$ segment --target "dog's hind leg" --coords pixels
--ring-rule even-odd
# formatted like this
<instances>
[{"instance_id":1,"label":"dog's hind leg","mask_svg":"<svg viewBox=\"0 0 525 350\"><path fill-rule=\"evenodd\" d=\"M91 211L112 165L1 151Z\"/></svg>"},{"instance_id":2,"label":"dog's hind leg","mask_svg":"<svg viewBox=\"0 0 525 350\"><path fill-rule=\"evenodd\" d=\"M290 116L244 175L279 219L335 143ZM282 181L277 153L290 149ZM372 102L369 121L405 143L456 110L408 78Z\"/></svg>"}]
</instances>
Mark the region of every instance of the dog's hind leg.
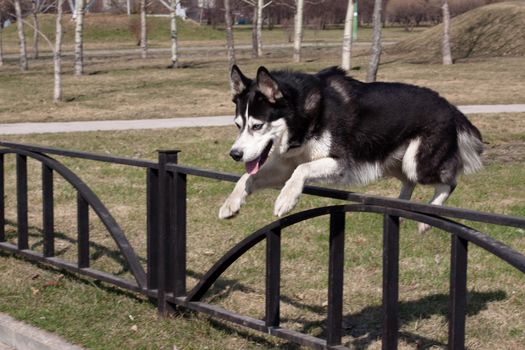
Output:
<instances>
[{"instance_id":1,"label":"dog's hind leg","mask_svg":"<svg viewBox=\"0 0 525 350\"><path fill-rule=\"evenodd\" d=\"M415 183L407 181L403 181L400 193L398 197L400 199L406 200L410 200L411 198L416 185Z\"/></svg>"},{"instance_id":2,"label":"dog's hind leg","mask_svg":"<svg viewBox=\"0 0 525 350\"><path fill-rule=\"evenodd\" d=\"M447 184L436 184L435 187L435 192L430 204L435 205L443 205L450 195L454 190L456 186ZM418 232L423 233L427 231L432 227L427 224L419 222L418 225Z\"/></svg>"}]
</instances>

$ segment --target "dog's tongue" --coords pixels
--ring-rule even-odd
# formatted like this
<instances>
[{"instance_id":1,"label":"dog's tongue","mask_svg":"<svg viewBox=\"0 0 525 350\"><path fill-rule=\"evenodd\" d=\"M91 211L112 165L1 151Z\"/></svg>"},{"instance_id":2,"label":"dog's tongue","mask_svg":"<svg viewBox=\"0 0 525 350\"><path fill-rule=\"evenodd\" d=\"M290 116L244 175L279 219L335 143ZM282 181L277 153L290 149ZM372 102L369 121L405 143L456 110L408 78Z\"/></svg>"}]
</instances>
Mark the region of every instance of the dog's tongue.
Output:
<instances>
[{"instance_id":1,"label":"dog's tongue","mask_svg":"<svg viewBox=\"0 0 525 350\"><path fill-rule=\"evenodd\" d=\"M247 173L252 175L257 173L259 170L260 166L259 162L261 158L262 157L258 157L257 159L245 163Z\"/></svg>"}]
</instances>

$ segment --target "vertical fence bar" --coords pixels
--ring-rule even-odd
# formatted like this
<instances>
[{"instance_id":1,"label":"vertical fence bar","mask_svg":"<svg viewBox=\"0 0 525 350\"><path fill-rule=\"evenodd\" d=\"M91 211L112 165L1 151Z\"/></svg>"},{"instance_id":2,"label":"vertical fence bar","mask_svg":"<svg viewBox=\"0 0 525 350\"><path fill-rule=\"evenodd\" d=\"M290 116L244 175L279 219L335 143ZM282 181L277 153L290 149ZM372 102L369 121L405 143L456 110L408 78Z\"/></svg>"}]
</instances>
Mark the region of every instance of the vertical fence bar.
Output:
<instances>
[{"instance_id":1,"label":"vertical fence bar","mask_svg":"<svg viewBox=\"0 0 525 350\"><path fill-rule=\"evenodd\" d=\"M158 257L159 247L158 245L159 241L158 230L159 228L157 219L159 207L158 204L158 171L155 169L148 168L147 173L147 285L149 290L154 290L158 288Z\"/></svg>"},{"instance_id":2,"label":"vertical fence bar","mask_svg":"<svg viewBox=\"0 0 525 350\"><path fill-rule=\"evenodd\" d=\"M328 292L327 332L327 346L340 345L342 336L342 308L343 288L344 266L344 246L345 212L332 212L330 218L329 254L329 269Z\"/></svg>"},{"instance_id":3,"label":"vertical fence bar","mask_svg":"<svg viewBox=\"0 0 525 350\"><path fill-rule=\"evenodd\" d=\"M5 194L4 177L4 154L0 154L0 242L4 242L6 238L5 237L5 205L4 198Z\"/></svg>"},{"instance_id":4,"label":"vertical fence bar","mask_svg":"<svg viewBox=\"0 0 525 350\"><path fill-rule=\"evenodd\" d=\"M399 278L399 218L385 213L383 225L383 297L382 342L382 350L389 350L397 349L398 337L398 318Z\"/></svg>"},{"instance_id":5,"label":"vertical fence bar","mask_svg":"<svg viewBox=\"0 0 525 350\"><path fill-rule=\"evenodd\" d=\"M28 191L27 182L27 156L17 154L16 157L17 185L17 208L18 230L18 249L29 249L28 240L28 196L27 189Z\"/></svg>"},{"instance_id":6,"label":"vertical fence bar","mask_svg":"<svg viewBox=\"0 0 525 350\"><path fill-rule=\"evenodd\" d=\"M89 206L86 200L82 197L80 193L77 193L77 219L78 241L78 268L85 268L89 267Z\"/></svg>"},{"instance_id":7,"label":"vertical fence bar","mask_svg":"<svg viewBox=\"0 0 525 350\"><path fill-rule=\"evenodd\" d=\"M157 260L158 262L158 302L157 306L159 315L164 316L173 311L166 299L166 294L174 292L175 279L173 263L175 259L172 255L176 249L177 242L174 236L174 221L179 221L174 216L176 211L174 207L175 200L173 192L175 186L173 173L167 170L167 163L177 163L178 151L170 151L158 150L159 173L158 180L158 224L159 230L157 246L159 247Z\"/></svg>"},{"instance_id":8,"label":"vertical fence bar","mask_svg":"<svg viewBox=\"0 0 525 350\"><path fill-rule=\"evenodd\" d=\"M172 278L174 284L169 288L176 297L186 295L186 233L187 211L187 176L183 173L175 172L173 175L174 198L174 202L172 206L173 212L173 224L171 228L171 241L169 259L169 266L173 268L169 273L170 279ZM176 156L173 161L175 163L178 161Z\"/></svg>"},{"instance_id":9,"label":"vertical fence bar","mask_svg":"<svg viewBox=\"0 0 525 350\"><path fill-rule=\"evenodd\" d=\"M53 177L53 170L48 166L42 163L42 184L43 216L43 255L46 257L50 257L54 256L54 200Z\"/></svg>"},{"instance_id":10,"label":"vertical fence bar","mask_svg":"<svg viewBox=\"0 0 525 350\"><path fill-rule=\"evenodd\" d=\"M280 279L281 241L280 228L268 231L266 235L266 295L265 300L266 304L265 321L265 325L268 327L278 327L280 322Z\"/></svg>"},{"instance_id":11,"label":"vertical fence bar","mask_svg":"<svg viewBox=\"0 0 525 350\"><path fill-rule=\"evenodd\" d=\"M468 245L468 241L454 234L451 238L451 265L450 282L449 305L449 326L448 349L459 350L464 349L466 312L467 282L467 267Z\"/></svg>"}]
</instances>

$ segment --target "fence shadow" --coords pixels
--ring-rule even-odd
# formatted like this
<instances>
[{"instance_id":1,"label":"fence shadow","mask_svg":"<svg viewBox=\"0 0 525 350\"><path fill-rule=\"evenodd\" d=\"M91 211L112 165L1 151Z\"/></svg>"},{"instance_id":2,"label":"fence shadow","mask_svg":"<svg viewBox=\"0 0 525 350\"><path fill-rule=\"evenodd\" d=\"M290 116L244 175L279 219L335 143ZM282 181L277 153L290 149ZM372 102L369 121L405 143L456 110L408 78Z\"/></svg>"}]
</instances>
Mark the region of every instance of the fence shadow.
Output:
<instances>
[{"instance_id":1,"label":"fence shadow","mask_svg":"<svg viewBox=\"0 0 525 350\"><path fill-rule=\"evenodd\" d=\"M357 313L348 314L343 316L343 321L344 335L350 335L354 340L347 344L350 348L359 350L368 348L371 343L381 340L382 324L381 325L382 311L382 305L374 305L366 307ZM441 293L428 295L416 300L404 301L399 301L399 324L400 328L414 321L428 319L434 316L442 316L447 317L448 311L448 294ZM507 297L506 291L498 290L487 292L469 292L467 296L467 316L474 316L485 310L490 302L505 300ZM399 335L400 339L412 344L418 349L427 349L434 346L443 347L447 345L438 340L428 338L405 331L400 330ZM323 330L320 337L326 337L326 319L312 322L304 322L302 332L308 334L310 330L322 328Z\"/></svg>"}]
</instances>

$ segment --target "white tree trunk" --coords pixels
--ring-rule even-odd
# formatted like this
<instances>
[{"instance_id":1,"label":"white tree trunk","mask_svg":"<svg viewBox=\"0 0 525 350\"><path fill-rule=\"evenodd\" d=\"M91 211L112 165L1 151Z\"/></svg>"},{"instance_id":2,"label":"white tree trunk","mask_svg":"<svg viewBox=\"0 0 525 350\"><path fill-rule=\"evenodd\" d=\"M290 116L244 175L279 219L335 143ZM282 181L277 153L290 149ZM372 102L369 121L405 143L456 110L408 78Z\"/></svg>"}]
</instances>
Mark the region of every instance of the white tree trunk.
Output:
<instances>
[{"instance_id":1,"label":"white tree trunk","mask_svg":"<svg viewBox=\"0 0 525 350\"><path fill-rule=\"evenodd\" d=\"M353 35L352 31L353 29L354 0L348 0L347 10L345 20L343 40L342 47L342 60L341 67L348 72L351 68L352 37Z\"/></svg>"},{"instance_id":2,"label":"white tree trunk","mask_svg":"<svg viewBox=\"0 0 525 350\"><path fill-rule=\"evenodd\" d=\"M257 42L258 42L257 24L258 10L257 5L254 5L254 10L252 22L252 58L257 58L258 56Z\"/></svg>"},{"instance_id":3,"label":"white tree trunk","mask_svg":"<svg viewBox=\"0 0 525 350\"><path fill-rule=\"evenodd\" d=\"M77 0L76 3L76 11L75 9L77 15L76 19L75 36L75 64L74 71L76 76L81 76L83 73L84 64L83 55L83 34L84 24L85 4L85 0Z\"/></svg>"},{"instance_id":4,"label":"white tree trunk","mask_svg":"<svg viewBox=\"0 0 525 350\"><path fill-rule=\"evenodd\" d=\"M259 58L263 55L262 40L262 32L263 16L262 16L264 4L264 0L258 0L257 3L257 54Z\"/></svg>"},{"instance_id":5,"label":"white tree trunk","mask_svg":"<svg viewBox=\"0 0 525 350\"><path fill-rule=\"evenodd\" d=\"M33 39L32 55L33 59L37 59L39 56L39 35L40 27L39 29L38 10L36 1L33 1L32 14L34 30Z\"/></svg>"},{"instance_id":6,"label":"white tree trunk","mask_svg":"<svg viewBox=\"0 0 525 350\"><path fill-rule=\"evenodd\" d=\"M3 34L3 30L2 23L0 23L0 66L3 66Z\"/></svg>"},{"instance_id":7,"label":"white tree trunk","mask_svg":"<svg viewBox=\"0 0 525 350\"><path fill-rule=\"evenodd\" d=\"M304 0L296 0L296 10L294 18L294 33L293 56L293 62L300 62L301 58L301 51L303 32L303 24L304 4Z\"/></svg>"},{"instance_id":8,"label":"white tree trunk","mask_svg":"<svg viewBox=\"0 0 525 350\"><path fill-rule=\"evenodd\" d=\"M225 14L226 31L227 41L227 50L229 66L229 72L232 68L236 61L235 57L234 40L232 26L233 26L231 13L230 0L224 0Z\"/></svg>"},{"instance_id":9,"label":"white tree trunk","mask_svg":"<svg viewBox=\"0 0 525 350\"><path fill-rule=\"evenodd\" d=\"M177 33L176 14L176 10L179 0L170 0L170 9L171 31L171 59L172 63L171 66L172 68L176 68L178 64L177 38Z\"/></svg>"},{"instance_id":10,"label":"white tree trunk","mask_svg":"<svg viewBox=\"0 0 525 350\"><path fill-rule=\"evenodd\" d=\"M443 27L442 50L442 60L444 65L449 65L453 63L450 44L450 16L448 0L444 0L442 5Z\"/></svg>"},{"instance_id":11,"label":"white tree trunk","mask_svg":"<svg viewBox=\"0 0 525 350\"><path fill-rule=\"evenodd\" d=\"M63 30L62 29L63 2L65 0L57 0L57 6L56 29L55 39L54 62L54 102L59 102L62 98L62 93L61 70L61 50Z\"/></svg>"},{"instance_id":12,"label":"white tree trunk","mask_svg":"<svg viewBox=\"0 0 525 350\"><path fill-rule=\"evenodd\" d=\"M373 21L373 40L371 52L371 57L369 66L367 74L367 82L372 82L376 81L377 73L382 49L381 44L382 18L382 0L374 0Z\"/></svg>"},{"instance_id":13,"label":"white tree trunk","mask_svg":"<svg viewBox=\"0 0 525 350\"><path fill-rule=\"evenodd\" d=\"M131 0L127 0L126 2L127 10L127 15L130 16L131 14Z\"/></svg>"},{"instance_id":14,"label":"white tree trunk","mask_svg":"<svg viewBox=\"0 0 525 350\"><path fill-rule=\"evenodd\" d=\"M147 0L141 0L140 4L141 10L140 8L141 14L141 47L142 51L141 56L143 59L147 58L148 49L147 42L147 29L146 14Z\"/></svg>"},{"instance_id":15,"label":"white tree trunk","mask_svg":"<svg viewBox=\"0 0 525 350\"><path fill-rule=\"evenodd\" d=\"M20 0L14 0L15 9L17 21L17 25L19 41L20 53L20 67L22 71L27 71L28 67L26 44L24 32L22 13L20 4Z\"/></svg>"}]
</instances>

